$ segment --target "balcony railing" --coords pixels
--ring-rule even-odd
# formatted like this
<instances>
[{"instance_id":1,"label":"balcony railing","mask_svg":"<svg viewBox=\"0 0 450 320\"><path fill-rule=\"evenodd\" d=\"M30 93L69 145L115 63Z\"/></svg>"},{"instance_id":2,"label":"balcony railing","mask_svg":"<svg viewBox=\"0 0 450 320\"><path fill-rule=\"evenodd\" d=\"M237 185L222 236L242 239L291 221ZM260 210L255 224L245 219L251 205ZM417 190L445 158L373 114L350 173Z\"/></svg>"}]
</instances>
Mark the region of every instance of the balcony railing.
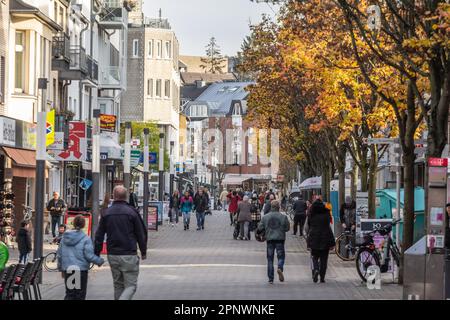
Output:
<instances>
[{"instance_id":1,"label":"balcony railing","mask_svg":"<svg viewBox=\"0 0 450 320\"><path fill-rule=\"evenodd\" d=\"M88 73L89 69L88 69L86 52L84 48L78 45L74 46L70 46L70 69L73 70L79 70L83 72L84 73Z\"/></svg>"},{"instance_id":2,"label":"balcony railing","mask_svg":"<svg viewBox=\"0 0 450 320\"><path fill-rule=\"evenodd\" d=\"M64 33L60 33L60 34L53 36L52 43L52 57L55 59L64 59L69 60L70 58L70 39L68 35Z\"/></svg>"},{"instance_id":3,"label":"balcony railing","mask_svg":"<svg viewBox=\"0 0 450 320\"><path fill-rule=\"evenodd\" d=\"M105 27L111 29L117 29L126 28L128 21L128 13L127 6L123 0L104 0L105 5L101 13L99 22Z\"/></svg>"},{"instance_id":4,"label":"balcony railing","mask_svg":"<svg viewBox=\"0 0 450 320\"><path fill-rule=\"evenodd\" d=\"M101 75L99 80L99 84L101 87L112 88L120 88L122 84L121 83L121 67L117 66L109 66L101 68Z\"/></svg>"},{"instance_id":5,"label":"balcony railing","mask_svg":"<svg viewBox=\"0 0 450 320\"><path fill-rule=\"evenodd\" d=\"M88 55L87 58L87 63L88 75L90 79L96 82L98 81L98 62L94 60L91 56Z\"/></svg>"}]
</instances>

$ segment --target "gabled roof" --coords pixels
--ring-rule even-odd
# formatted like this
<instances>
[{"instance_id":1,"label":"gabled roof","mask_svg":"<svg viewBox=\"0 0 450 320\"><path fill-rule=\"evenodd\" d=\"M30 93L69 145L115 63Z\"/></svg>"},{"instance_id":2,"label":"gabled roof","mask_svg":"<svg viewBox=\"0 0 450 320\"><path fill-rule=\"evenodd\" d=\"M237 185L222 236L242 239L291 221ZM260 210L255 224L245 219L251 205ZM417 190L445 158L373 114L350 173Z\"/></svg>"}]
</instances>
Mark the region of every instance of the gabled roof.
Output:
<instances>
[{"instance_id":1,"label":"gabled roof","mask_svg":"<svg viewBox=\"0 0 450 320\"><path fill-rule=\"evenodd\" d=\"M249 92L245 89L254 82L224 82L222 83L213 83L196 99L188 104L184 111L187 115L189 112L190 106L195 105L202 105L207 106L208 116L225 116L230 114L233 102L240 101L242 106L246 112L246 102L242 102L247 98Z\"/></svg>"},{"instance_id":2,"label":"gabled roof","mask_svg":"<svg viewBox=\"0 0 450 320\"><path fill-rule=\"evenodd\" d=\"M181 98L184 99L194 100L198 98L208 87L209 86L199 87L195 86L197 85L184 85L186 86L181 86Z\"/></svg>"},{"instance_id":3,"label":"gabled roof","mask_svg":"<svg viewBox=\"0 0 450 320\"><path fill-rule=\"evenodd\" d=\"M9 12L13 14L16 13L16 14L35 15L36 17L44 22L56 31L63 31L63 27L59 25L37 8L21 0L11 0L10 3Z\"/></svg>"}]
</instances>

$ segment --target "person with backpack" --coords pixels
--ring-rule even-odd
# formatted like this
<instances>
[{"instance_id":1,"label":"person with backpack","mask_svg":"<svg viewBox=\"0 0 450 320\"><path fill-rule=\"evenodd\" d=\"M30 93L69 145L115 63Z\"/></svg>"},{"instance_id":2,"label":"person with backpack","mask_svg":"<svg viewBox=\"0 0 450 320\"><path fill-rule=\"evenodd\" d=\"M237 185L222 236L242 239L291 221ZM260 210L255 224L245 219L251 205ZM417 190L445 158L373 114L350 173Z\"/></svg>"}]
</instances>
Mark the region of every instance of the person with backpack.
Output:
<instances>
[{"instance_id":1,"label":"person with backpack","mask_svg":"<svg viewBox=\"0 0 450 320\"><path fill-rule=\"evenodd\" d=\"M189 230L190 220L190 215L192 210L193 204L193 200L188 191L187 190L182 198L181 198L180 202L181 206L181 210L183 218L184 230Z\"/></svg>"},{"instance_id":2,"label":"person with backpack","mask_svg":"<svg viewBox=\"0 0 450 320\"><path fill-rule=\"evenodd\" d=\"M30 225L29 221L25 220L21 222L21 227L18 233L17 242L20 255L19 258L19 263L26 264L28 260L28 256L30 252L31 254L32 248L32 243L30 231Z\"/></svg>"},{"instance_id":3,"label":"person with backpack","mask_svg":"<svg viewBox=\"0 0 450 320\"><path fill-rule=\"evenodd\" d=\"M269 284L273 284L274 278L274 268L273 264L275 251L277 252L278 264L277 272L280 282L283 282L285 278L283 272L285 260L285 245L286 233L289 231L290 225L288 217L280 212L280 202L274 199L271 204L271 212L262 217L257 229L257 233L260 234L264 233L267 244L267 250L268 272Z\"/></svg>"},{"instance_id":4,"label":"person with backpack","mask_svg":"<svg viewBox=\"0 0 450 320\"><path fill-rule=\"evenodd\" d=\"M296 200L293 205L294 216L294 220L293 235L295 236L297 233L298 227L300 227L299 233L302 238L303 234L304 225L306 218L307 205L303 198L301 194Z\"/></svg>"},{"instance_id":5,"label":"person with backpack","mask_svg":"<svg viewBox=\"0 0 450 320\"><path fill-rule=\"evenodd\" d=\"M335 245L335 239L330 225L331 219L330 211L326 207L321 198L322 197L318 197L311 206L308 218L308 234L307 245L311 253L312 265L313 267L312 272L313 282L317 283L320 275L320 282L324 284L327 267L329 252Z\"/></svg>"},{"instance_id":6,"label":"person with backpack","mask_svg":"<svg viewBox=\"0 0 450 320\"><path fill-rule=\"evenodd\" d=\"M57 253L58 270L62 271L65 281L66 293L65 300L85 300L87 291L88 273L91 263L101 266L104 262L104 259L94 253L93 244L91 238L82 231L85 226L85 218L81 215L79 215L74 218L73 223L74 230L65 232L61 240ZM73 288L72 282L75 275L76 277L79 272L80 280L80 288Z\"/></svg>"}]
</instances>

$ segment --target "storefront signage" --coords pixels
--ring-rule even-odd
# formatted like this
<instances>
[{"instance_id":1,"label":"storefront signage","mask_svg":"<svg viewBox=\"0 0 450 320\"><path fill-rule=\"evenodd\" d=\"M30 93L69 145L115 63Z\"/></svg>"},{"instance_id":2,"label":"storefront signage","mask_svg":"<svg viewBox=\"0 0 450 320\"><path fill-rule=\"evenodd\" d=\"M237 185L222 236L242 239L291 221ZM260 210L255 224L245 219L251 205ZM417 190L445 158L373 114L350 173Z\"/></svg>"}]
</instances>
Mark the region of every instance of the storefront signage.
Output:
<instances>
[{"instance_id":1,"label":"storefront signage","mask_svg":"<svg viewBox=\"0 0 450 320\"><path fill-rule=\"evenodd\" d=\"M101 114L100 117L100 126L101 130L105 131L114 132L116 131L116 116L114 115Z\"/></svg>"},{"instance_id":2,"label":"storefront signage","mask_svg":"<svg viewBox=\"0 0 450 320\"><path fill-rule=\"evenodd\" d=\"M0 118L0 144L15 147L16 141L16 123L14 119L4 118Z\"/></svg>"},{"instance_id":3,"label":"storefront signage","mask_svg":"<svg viewBox=\"0 0 450 320\"><path fill-rule=\"evenodd\" d=\"M55 134L54 143L48 146L47 149L50 150L60 150L60 151L64 150L64 132L55 132Z\"/></svg>"},{"instance_id":4,"label":"storefront signage","mask_svg":"<svg viewBox=\"0 0 450 320\"><path fill-rule=\"evenodd\" d=\"M448 165L448 158L429 158L428 163L429 166L432 167L447 167Z\"/></svg>"},{"instance_id":5,"label":"storefront signage","mask_svg":"<svg viewBox=\"0 0 450 320\"><path fill-rule=\"evenodd\" d=\"M36 124L28 123L23 121L22 126L22 148L27 149L35 149L36 147Z\"/></svg>"},{"instance_id":6,"label":"storefront signage","mask_svg":"<svg viewBox=\"0 0 450 320\"><path fill-rule=\"evenodd\" d=\"M57 161L77 161L81 162L86 160L87 154L86 124L83 122L69 122L69 145L68 149L61 152L59 151L54 151L53 154L54 154L53 158Z\"/></svg>"}]
</instances>

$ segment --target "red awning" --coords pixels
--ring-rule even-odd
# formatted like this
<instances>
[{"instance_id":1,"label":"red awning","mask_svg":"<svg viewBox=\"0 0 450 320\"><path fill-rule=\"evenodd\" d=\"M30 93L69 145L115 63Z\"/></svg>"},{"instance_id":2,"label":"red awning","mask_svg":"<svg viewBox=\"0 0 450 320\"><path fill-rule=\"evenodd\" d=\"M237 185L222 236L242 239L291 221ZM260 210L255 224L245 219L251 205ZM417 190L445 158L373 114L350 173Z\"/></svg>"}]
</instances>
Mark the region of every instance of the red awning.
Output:
<instances>
[{"instance_id":1,"label":"red awning","mask_svg":"<svg viewBox=\"0 0 450 320\"><path fill-rule=\"evenodd\" d=\"M36 152L31 150L18 149L14 148L7 147L3 147L3 149L9 158L10 158L14 161L14 165L21 167L34 168L36 167Z\"/></svg>"}]
</instances>

